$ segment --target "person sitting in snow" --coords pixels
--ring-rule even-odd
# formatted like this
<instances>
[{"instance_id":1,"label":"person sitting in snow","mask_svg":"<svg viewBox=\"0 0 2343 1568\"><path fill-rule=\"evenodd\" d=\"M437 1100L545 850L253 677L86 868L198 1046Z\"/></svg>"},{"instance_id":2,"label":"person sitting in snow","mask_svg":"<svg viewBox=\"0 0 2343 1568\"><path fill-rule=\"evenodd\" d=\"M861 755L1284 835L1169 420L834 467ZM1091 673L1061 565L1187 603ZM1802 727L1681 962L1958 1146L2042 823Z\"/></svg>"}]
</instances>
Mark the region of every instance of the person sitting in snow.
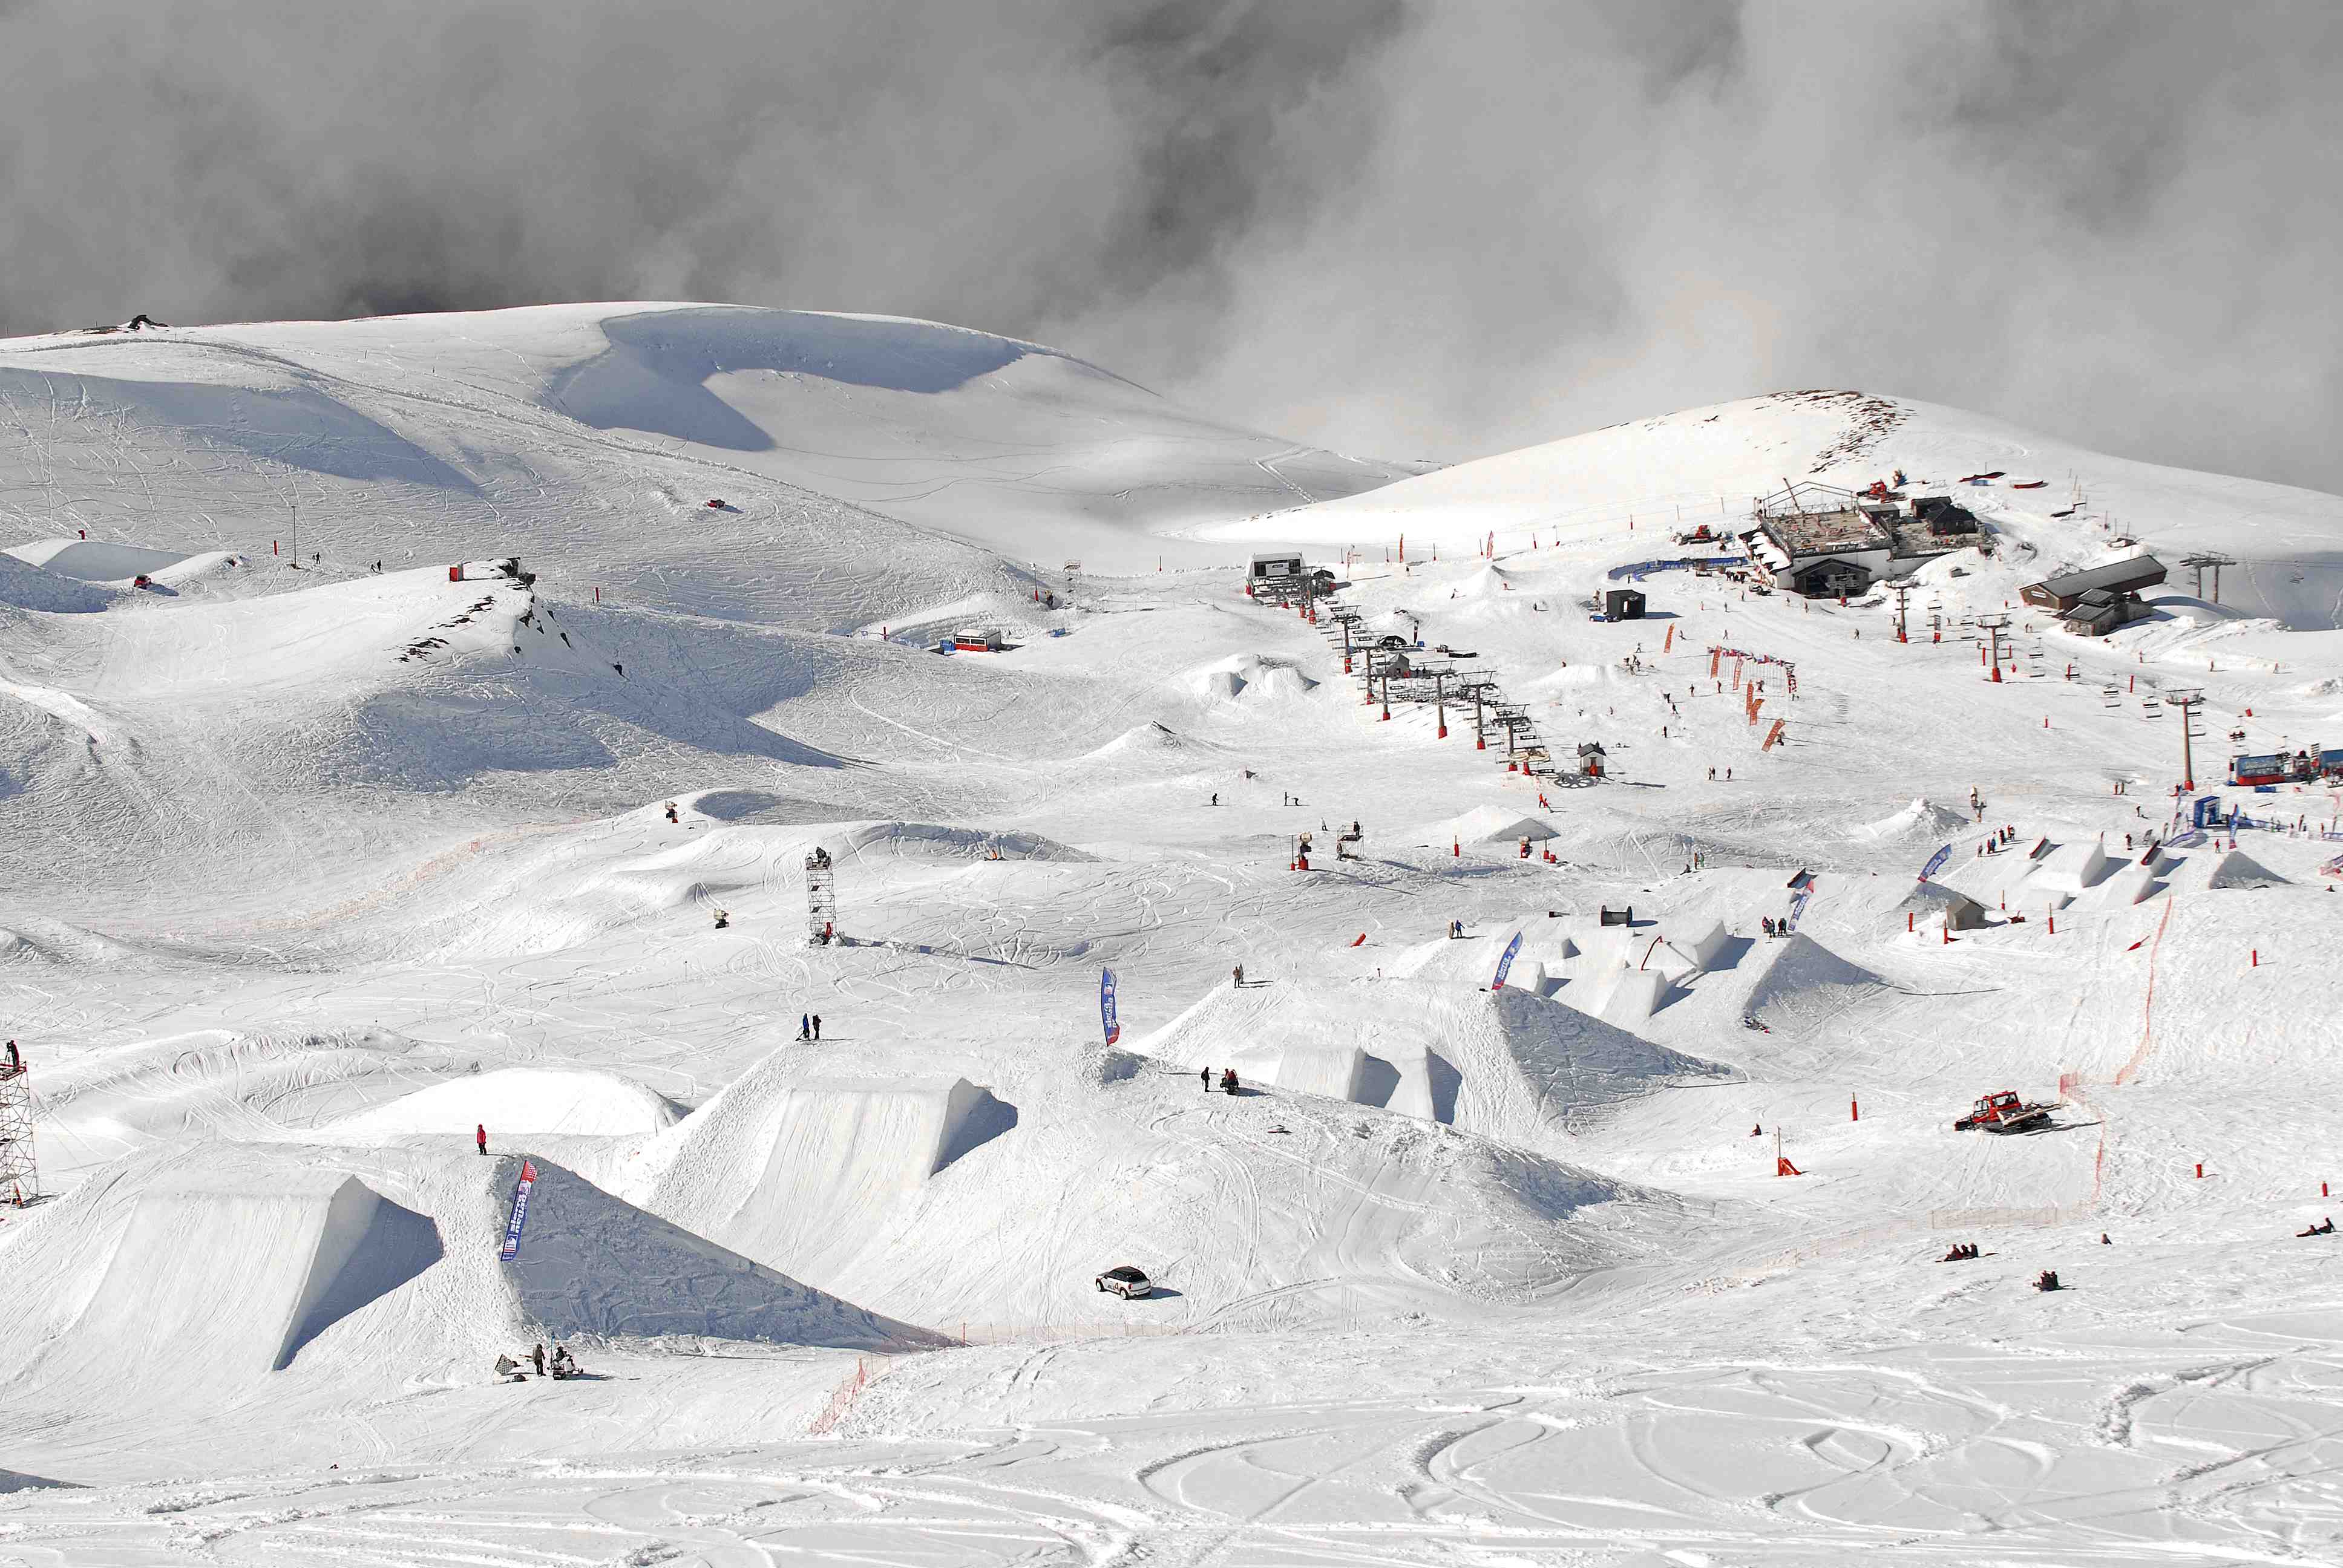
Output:
<instances>
[{"instance_id":1,"label":"person sitting in snow","mask_svg":"<svg viewBox=\"0 0 2343 1568\"><path fill-rule=\"evenodd\" d=\"M1232 1067L1223 1070L1222 1080L1222 1091L1233 1097L1239 1093L1239 1082L1237 1075Z\"/></svg>"}]
</instances>

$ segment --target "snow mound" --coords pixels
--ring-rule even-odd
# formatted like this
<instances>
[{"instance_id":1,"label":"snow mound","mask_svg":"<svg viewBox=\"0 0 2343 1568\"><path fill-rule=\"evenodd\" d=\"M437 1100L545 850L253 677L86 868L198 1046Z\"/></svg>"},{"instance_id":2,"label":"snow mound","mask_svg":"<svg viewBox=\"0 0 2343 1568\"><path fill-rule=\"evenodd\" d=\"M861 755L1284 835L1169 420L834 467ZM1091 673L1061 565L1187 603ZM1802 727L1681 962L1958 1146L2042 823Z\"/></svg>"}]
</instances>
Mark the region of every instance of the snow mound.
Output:
<instances>
[{"instance_id":1,"label":"snow mound","mask_svg":"<svg viewBox=\"0 0 2343 1568\"><path fill-rule=\"evenodd\" d=\"M1924 798L1915 798L1902 809L1878 820L1856 826L1850 830L1852 836L1871 840L1913 838L1936 839L1961 827L1966 819L1957 809L1934 805Z\"/></svg>"},{"instance_id":2,"label":"snow mound","mask_svg":"<svg viewBox=\"0 0 2343 1568\"><path fill-rule=\"evenodd\" d=\"M1292 662L1248 652L1192 672L1186 678L1186 686L1198 697L1212 701L1299 697L1315 689L1319 683L1304 675Z\"/></svg>"},{"instance_id":3,"label":"snow mound","mask_svg":"<svg viewBox=\"0 0 2343 1568\"><path fill-rule=\"evenodd\" d=\"M317 1135L329 1141L364 1142L417 1135L470 1138L476 1126L486 1125L501 1143L537 1135L620 1136L654 1133L676 1123L682 1109L637 1081L608 1071L518 1067L456 1078L322 1127Z\"/></svg>"},{"instance_id":4,"label":"snow mound","mask_svg":"<svg viewBox=\"0 0 2343 1568\"><path fill-rule=\"evenodd\" d=\"M1126 730L1113 739L1085 754L1085 759L1101 760L1152 757L1180 752L1193 748L1196 743L1160 722L1151 721Z\"/></svg>"},{"instance_id":5,"label":"snow mound","mask_svg":"<svg viewBox=\"0 0 2343 1568\"><path fill-rule=\"evenodd\" d=\"M1872 1000L1891 989L1882 977L1843 958L1801 933L1774 945L1779 949L1752 989L1745 1006L1746 1012L1774 1025L1813 1025L1851 1007Z\"/></svg>"},{"instance_id":6,"label":"snow mound","mask_svg":"<svg viewBox=\"0 0 2343 1568\"><path fill-rule=\"evenodd\" d=\"M2206 884L2210 889L2253 889L2288 886L2288 879L2271 872L2241 850L2228 850L2221 853L2208 872Z\"/></svg>"},{"instance_id":7,"label":"snow mound","mask_svg":"<svg viewBox=\"0 0 2343 1568\"><path fill-rule=\"evenodd\" d=\"M82 1170L162 1140L229 1128L253 1135L308 1130L414 1093L417 1085L478 1072L480 1059L377 1030L321 1033L248 1033L215 1030L163 1037L42 1069L44 1113L60 1136L42 1151L43 1166L57 1175Z\"/></svg>"},{"instance_id":8,"label":"snow mound","mask_svg":"<svg viewBox=\"0 0 2343 1568\"><path fill-rule=\"evenodd\" d=\"M1516 845L1524 836L1534 842L1558 838L1556 831L1536 817L1519 816L1500 806L1484 805L1423 829L1435 847L1457 843Z\"/></svg>"}]
</instances>

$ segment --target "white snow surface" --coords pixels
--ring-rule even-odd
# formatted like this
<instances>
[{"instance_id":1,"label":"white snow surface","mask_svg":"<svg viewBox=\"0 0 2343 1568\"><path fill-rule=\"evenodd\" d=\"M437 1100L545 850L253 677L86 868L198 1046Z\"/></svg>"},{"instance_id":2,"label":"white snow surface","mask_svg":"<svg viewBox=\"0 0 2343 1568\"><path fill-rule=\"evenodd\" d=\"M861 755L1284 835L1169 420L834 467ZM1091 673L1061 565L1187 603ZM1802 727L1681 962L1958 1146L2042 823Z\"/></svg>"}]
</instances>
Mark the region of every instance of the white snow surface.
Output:
<instances>
[{"instance_id":1,"label":"white snow surface","mask_svg":"<svg viewBox=\"0 0 2343 1568\"><path fill-rule=\"evenodd\" d=\"M1840 392L1785 394L1654 418L1416 478L1240 430L1051 349L926 323L729 307L616 305L0 343L14 439L0 456L0 1013L25 1057L43 1196L0 1211L0 1563L1037 1563L2196 1565L2338 1561L2335 1237L2298 1234L2334 1210L2343 793L2219 787L2227 756L2343 743L2343 501L2100 457L1959 411ZM1884 598L1809 602L1662 568L1644 622L1592 621L1586 597L1786 477L1865 484L1895 467L1946 482L1996 532L1923 572L1908 643ZM1249 545L1293 539L1338 572L1336 605L1492 678L1558 759L1601 741L1610 778L1564 787L1474 746L1470 704L1368 703L1332 630L1243 595ZM2123 550L2232 553L2219 608L2176 573L2149 619L2087 641L2019 606L2023 583ZM2006 1138L1950 1126L1980 1093L2056 1102L2049 1129ZM497 1382L490 1363L558 1341L590 1375ZM808 942L809 856L836 893L838 942ZM2180 690L2201 689L2193 789L2180 799ZM1986 678L1976 617L2007 612L2003 679ZM936 632L998 627L1003 652L939 656ZM2201 794L2244 813L2232 836L2189 826ZM514 1259L499 1258L524 1168L536 1172ZM1128 1302L1093 1282L1121 1263L1157 1286ZM1115 973L1120 1038L1102 1036L1101 970Z\"/></svg>"}]
</instances>

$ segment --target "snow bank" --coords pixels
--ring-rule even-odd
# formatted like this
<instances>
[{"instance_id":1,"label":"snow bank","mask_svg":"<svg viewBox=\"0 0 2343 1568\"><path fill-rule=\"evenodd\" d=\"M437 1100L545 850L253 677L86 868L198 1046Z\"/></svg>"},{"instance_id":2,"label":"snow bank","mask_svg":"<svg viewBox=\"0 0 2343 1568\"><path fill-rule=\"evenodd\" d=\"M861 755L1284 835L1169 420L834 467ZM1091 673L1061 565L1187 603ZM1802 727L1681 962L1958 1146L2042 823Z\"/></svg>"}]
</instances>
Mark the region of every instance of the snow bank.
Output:
<instances>
[{"instance_id":1,"label":"snow bank","mask_svg":"<svg viewBox=\"0 0 2343 1568\"><path fill-rule=\"evenodd\" d=\"M639 1082L612 1072L589 1070L509 1068L450 1080L322 1127L317 1135L328 1141L363 1142L415 1135L472 1138L475 1127L485 1124L502 1145L517 1138L548 1134L616 1136L654 1133L676 1123L682 1109Z\"/></svg>"}]
</instances>

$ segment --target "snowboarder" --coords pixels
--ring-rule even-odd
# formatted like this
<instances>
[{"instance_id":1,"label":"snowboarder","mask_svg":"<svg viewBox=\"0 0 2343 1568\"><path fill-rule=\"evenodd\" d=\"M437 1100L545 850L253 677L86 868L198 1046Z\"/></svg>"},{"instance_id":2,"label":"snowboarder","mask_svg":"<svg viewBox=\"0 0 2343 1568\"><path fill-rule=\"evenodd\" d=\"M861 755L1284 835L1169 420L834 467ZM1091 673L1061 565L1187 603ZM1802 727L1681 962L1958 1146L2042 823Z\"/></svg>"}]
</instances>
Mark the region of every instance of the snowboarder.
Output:
<instances>
[{"instance_id":1,"label":"snowboarder","mask_svg":"<svg viewBox=\"0 0 2343 1568\"><path fill-rule=\"evenodd\" d=\"M1773 935L1773 922L1771 917L1761 917L1761 929L1765 936L1770 939Z\"/></svg>"},{"instance_id":2,"label":"snowboarder","mask_svg":"<svg viewBox=\"0 0 2343 1568\"><path fill-rule=\"evenodd\" d=\"M812 1015L810 1021L813 1039L818 1041L821 1039L822 1020L820 1015Z\"/></svg>"},{"instance_id":3,"label":"snowboarder","mask_svg":"<svg viewBox=\"0 0 2343 1568\"><path fill-rule=\"evenodd\" d=\"M1761 1137L1763 1133L1762 1124L1755 1124L1752 1129L1751 1137Z\"/></svg>"},{"instance_id":4,"label":"snowboarder","mask_svg":"<svg viewBox=\"0 0 2343 1568\"><path fill-rule=\"evenodd\" d=\"M476 1141L478 1152L484 1156L488 1153L487 1141L484 1123L476 1125Z\"/></svg>"},{"instance_id":5,"label":"snowboarder","mask_svg":"<svg viewBox=\"0 0 2343 1568\"><path fill-rule=\"evenodd\" d=\"M665 806L665 811L667 819L672 825L679 822L678 808L675 802L668 801Z\"/></svg>"},{"instance_id":6,"label":"snowboarder","mask_svg":"<svg viewBox=\"0 0 2343 1568\"><path fill-rule=\"evenodd\" d=\"M1237 1075L1232 1067L1222 1070L1222 1087L1226 1095L1234 1096L1239 1093L1239 1082Z\"/></svg>"},{"instance_id":7,"label":"snowboarder","mask_svg":"<svg viewBox=\"0 0 2343 1568\"><path fill-rule=\"evenodd\" d=\"M1451 940L1460 940L1463 933L1463 921L1456 920L1452 920L1449 925L1449 930L1448 934Z\"/></svg>"},{"instance_id":8,"label":"snowboarder","mask_svg":"<svg viewBox=\"0 0 2343 1568\"><path fill-rule=\"evenodd\" d=\"M2334 1233L2335 1227L2330 1217L2321 1223L2313 1225L2302 1231L2297 1232L2298 1237L2309 1237Z\"/></svg>"},{"instance_id":9,"label":"snowboarder","mask_svg":"<svg viewBox=\"0 0 2343 1568\"><path fill-rule=\"evenodd\" d=\"M1219 800L1217 792L1213 792L1211 798L1211 805L1214 807L1218 806Z\"/></svg>"},{"instance_id":10,"label":"snowboarder","mask_svg":"<svg viewBox=\"0 0 2343 1568\"><path fill-rule=\"evenodd\" d=\"M531 1356L538 1375L541 1378L546 1375L546 1353L542 1342L534 1344Z\"/></svg>"}]
</instances>

